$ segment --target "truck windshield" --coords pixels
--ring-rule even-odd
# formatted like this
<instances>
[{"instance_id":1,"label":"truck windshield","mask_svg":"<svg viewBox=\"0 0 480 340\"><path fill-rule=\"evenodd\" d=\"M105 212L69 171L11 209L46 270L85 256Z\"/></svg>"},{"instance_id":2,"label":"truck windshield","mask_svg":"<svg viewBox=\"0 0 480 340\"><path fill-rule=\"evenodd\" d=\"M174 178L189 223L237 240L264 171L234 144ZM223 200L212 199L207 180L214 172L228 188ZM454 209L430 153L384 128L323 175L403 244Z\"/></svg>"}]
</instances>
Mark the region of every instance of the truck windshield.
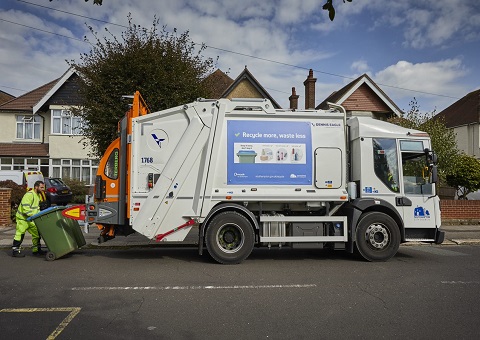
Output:
<instances>
[{"instance_id":1,"label":"truck windshield","mask_svg":"<svg viewBox=\"0 0 480 340\"><path fill-rule=\"evenodd\" d=\"M433 195L433 185L430 181L430 173L429 169L426 165L425 157L425 153L420 153L402 152L403 183L405 194L424 195Z\"/></svg>"}]
</instances>

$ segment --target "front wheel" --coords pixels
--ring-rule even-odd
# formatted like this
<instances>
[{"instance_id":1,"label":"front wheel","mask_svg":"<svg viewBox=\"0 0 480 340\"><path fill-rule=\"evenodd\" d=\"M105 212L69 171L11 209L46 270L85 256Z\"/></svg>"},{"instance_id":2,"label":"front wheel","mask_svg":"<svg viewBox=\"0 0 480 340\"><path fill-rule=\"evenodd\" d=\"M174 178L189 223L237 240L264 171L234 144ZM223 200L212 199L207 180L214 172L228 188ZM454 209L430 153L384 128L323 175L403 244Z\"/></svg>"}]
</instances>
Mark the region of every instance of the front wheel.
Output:
<instances>
[{"instance_id":1,"label":"front wheel","mask_svg":"<svg viewBox=\"0 0 480 340\"><path fill-rule=\"evenodd\" d=\"M209 253L213 259L222 264L233 264L240 263L248 257L253 249L254 243L254 234L253 227L249 220L242 214L232 211L227 211L219 214L212 219L208 224L206 234L206 246Z\"/></svg>"},{"instance_id":2,"label":"front wheel","mask_svg":"<svg viewBox=\"0 0 480 340\"><path fill-rule=\"evenodd\" d=\"M389 216L383 213L377 212L370 212L362 216L357 226L356 233L356 242L357 248L362 257L369 261L386 261L394 256L397 252L399 248L401 238L399 229L395 221Z\"/></svg>"}]
</instances>

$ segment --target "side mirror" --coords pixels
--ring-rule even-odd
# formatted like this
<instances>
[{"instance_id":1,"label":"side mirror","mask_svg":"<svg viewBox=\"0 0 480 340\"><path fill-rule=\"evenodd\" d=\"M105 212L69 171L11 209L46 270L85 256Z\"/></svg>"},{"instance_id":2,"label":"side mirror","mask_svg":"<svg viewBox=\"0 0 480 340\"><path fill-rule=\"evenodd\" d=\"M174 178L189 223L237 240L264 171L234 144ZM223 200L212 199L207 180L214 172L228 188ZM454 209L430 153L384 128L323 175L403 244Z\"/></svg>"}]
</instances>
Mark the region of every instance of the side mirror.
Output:
<instances>
[{"instance_id":1,"label":"side mirror","mask_svg":"<svg viewBox=\"0 0 480 340\"><path fill-rule=\"evenodd\" d=\"M436 152L429 150L431 149L426 148L425 147L424 152L427 158L427 162L430 161L434 164L437 164L438 160L438 156L434 153Z\"/></svg>"},{"instance_id":2,"label":"side mirror","mask_svg":"<svg viewBox=\"0 0 480 340\"><path fill-rule=\"evenodd\" d=\"M431 174L431 179L432 183L437 183L438 181L438 172L437 167L436 165L432 165Z\"/></svg>"}]
</instances>

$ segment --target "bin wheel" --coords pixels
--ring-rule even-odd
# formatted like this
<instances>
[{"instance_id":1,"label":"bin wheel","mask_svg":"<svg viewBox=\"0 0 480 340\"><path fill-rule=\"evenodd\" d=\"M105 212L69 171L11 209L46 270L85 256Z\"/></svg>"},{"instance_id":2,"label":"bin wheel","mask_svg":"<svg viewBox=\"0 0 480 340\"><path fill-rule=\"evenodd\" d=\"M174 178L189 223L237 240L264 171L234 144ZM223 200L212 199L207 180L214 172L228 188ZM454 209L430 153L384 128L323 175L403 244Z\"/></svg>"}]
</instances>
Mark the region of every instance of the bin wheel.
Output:
<instances>
[{"instance_id":1,"label":"bin wheel","mask_svg":"<svg viewBox=\"0 0 480 340\"><path fill-rule=\"evenodd\" d=\"M51 252L48 252L46 255L46 260L48 261L52 261L56 259L56 257L55 253Z\"/></svg>"}]
</instances>

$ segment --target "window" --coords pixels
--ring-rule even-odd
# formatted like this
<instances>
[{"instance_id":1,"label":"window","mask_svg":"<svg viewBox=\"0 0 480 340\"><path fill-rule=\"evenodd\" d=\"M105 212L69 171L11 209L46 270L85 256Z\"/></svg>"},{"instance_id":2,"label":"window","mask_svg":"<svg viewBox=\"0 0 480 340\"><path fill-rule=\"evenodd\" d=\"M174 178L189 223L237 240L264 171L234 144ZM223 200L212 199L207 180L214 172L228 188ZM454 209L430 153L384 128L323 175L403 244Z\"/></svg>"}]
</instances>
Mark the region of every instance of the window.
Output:
<instances>
[{"instance_id":1,"label":"window","mask_svg":"<svg viewBox=\"0 0 480 340\"><path fill-rule=\"evenodd\" d=\"M52 162L52 177L69 178L76 179L86 183L88 185L92 184L91 180L93 179L98 167L98 160L64 159L52 159L51 164Z\"/></svg>"},{"instance_id":2,"label":"window","mask_svg":"<svg viewBox=\"0 0 480 340\"><path fill-rule=\"evenodd\" d=\"M108 178L115 180L118 178L119 157L119 151L117 148L113 150L108 159L105 166L104 173Z\"/></svg>"},{"instance_id":3,"label":"window","mask_svg":"<svg viewBox=\"0 0 480 340\"><path fill-rule=\"evenodd\" d=\"M75 135L82 135L83 122L81 117L77 117L72 114L71 111L65 110L61 110L54 109L52 112L52 134Z\"/></svg>"},{"instance_id":4,"label":"window","mask_svg":"<svg viewBox=\"0 0 480 340\"><path fill-rule=\"evenodd\" d=\"M33 170L38 171L36 170L41 170L44 175L48 175L48 158L1 158L0 161L1 166L0 167L1 170L22 170L26 169ZM46 162L47 166L46 169L41 165L45 165Z\"/></svg>"},{"instance_id":5,"label":"window","mask_svg":"<svg viewBox=\"0 0 480 340\"><path fill-rule=\"evenodd\" d=\"M415 140L402 140L400 143L400 147L402 159L403 181L404 190L405 194L422 195L432 195L433 191L433 185L430 176L431 170L428 166L427 161L427 155L425 152L425 148L423 141Z\"/></svg>"},{"instance_id":6,"label":"window","mask_svg":"<svg viewBox=\"0 0 480 340\"><path fill-rule=\"evenodd\" d=\"M398 161L396 143L395 139L373 139L373 144L374 170L377 177L393 192L398 192L399 190L398 184L399 182Z\"/></svg>"},{"instance_id":7,"label":"window","mask_svg":"<svg viewBox=\"0 0 480 340\"><path fill-rule=\"evenodd\" d=\"M41 123L41 117L37 115L32 115L28 116L22 115L18 115L20 116L16 116L16 139L29 139L31 140L36 139L40 139Z\"/></svg>"}]
</instances>

